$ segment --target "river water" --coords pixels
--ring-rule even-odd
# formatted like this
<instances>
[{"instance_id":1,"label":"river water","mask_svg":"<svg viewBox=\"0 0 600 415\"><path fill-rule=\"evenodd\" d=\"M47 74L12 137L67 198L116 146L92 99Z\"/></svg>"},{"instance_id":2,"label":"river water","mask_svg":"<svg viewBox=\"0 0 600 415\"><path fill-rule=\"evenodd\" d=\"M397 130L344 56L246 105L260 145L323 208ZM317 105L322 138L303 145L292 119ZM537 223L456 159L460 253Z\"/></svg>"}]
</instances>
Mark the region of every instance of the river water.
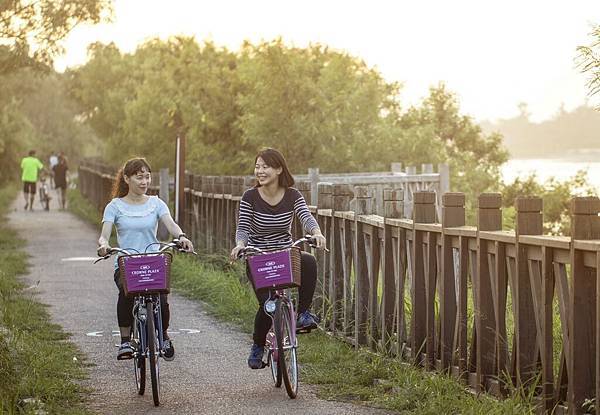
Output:
<instances>
[{"instance_id":1,"label":"river water","mask_svg":"<svg viewBox=\"0 0 600 415\"><path fill-rule=\"evenodd\" d=\"M511 159L502 166L501 172L503 180L510 183L517 177L525 177L533 173L535 173L539 181L543 182L549 178L554 177L558 180L562 181L571 178L580 170L586 170L588 174L587 177L589 184L597 188L600 195L600 161L581 161L570 159Z\"/></svg>"}]
</instances>

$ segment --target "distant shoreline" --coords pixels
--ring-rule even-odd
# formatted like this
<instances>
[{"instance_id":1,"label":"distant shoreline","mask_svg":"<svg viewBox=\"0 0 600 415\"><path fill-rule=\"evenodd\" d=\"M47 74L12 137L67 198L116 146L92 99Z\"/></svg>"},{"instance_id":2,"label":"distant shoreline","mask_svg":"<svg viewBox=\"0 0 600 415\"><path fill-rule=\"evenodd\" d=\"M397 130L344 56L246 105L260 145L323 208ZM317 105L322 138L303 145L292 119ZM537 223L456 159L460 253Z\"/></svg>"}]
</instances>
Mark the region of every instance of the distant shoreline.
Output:
<instances>
[{"instance_id":1,"label":"distant shoreline","mask_svg":"<svg viewBox=\"0 0 600 415\"><path fill-rule=\"evenodd\" d=\"M559 181L569 180L574 177L577 172L583 170L587 171L587 182L600 191L600 157L590 160L589 157L573 157L573 155L565 155L565 157L557 158L545 158L541 157L533 158L512 158L501 166L501 174L503 181L510 183L517 177L525 178L535 173L537 181L542 183L552 177Z\"/></svg>"},{"instance_id":2,"label":"distant shoreline","mask_svg":"<svg viewBox=\"0 0 600 415\"><path fill-rule=\"evenodd\" d=\"M567 151L563 154L543 154L537 155L517 156L510 154L510 160L542 160L564 162L600 162L600 148L595 148L593 149L572 149Z\"/></svg>"}]
</instances>

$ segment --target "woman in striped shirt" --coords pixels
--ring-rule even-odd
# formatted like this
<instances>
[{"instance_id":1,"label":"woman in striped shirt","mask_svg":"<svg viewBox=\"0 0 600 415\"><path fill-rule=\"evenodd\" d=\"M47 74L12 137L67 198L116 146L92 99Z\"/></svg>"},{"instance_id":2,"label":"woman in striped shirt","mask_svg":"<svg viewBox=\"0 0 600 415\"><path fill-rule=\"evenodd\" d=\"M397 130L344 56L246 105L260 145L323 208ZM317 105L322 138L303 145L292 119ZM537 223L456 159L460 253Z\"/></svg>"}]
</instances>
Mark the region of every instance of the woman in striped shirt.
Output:
<instances>
[{"instance_id":1,"label":"woman in striped shirt","mask_svg":"<svg viewBox=\"0 0 600 415\"><path fill-rule=\"evenodd\" d=\"M238 252L248 244L259 248L277 249L289 247L292 243L291 227L294 214L300 221L305 231L316 238L317 247L324 248L326 243L318 224L311 214L303 197L297 189L293 188L294 180L288 169L283 154L271 148L260 151L256 157L254 172L258 182L255 187L246 191L241 199L236 237L236 245L231 252L231 258L236 260ZM315 316L309 312L316 285L317 271L316 259L310 253L302 252L301 263L302 284L299 290L298 319L297 329L316 328ZM253 369L261 369L266 337L271 325L271 319L264 311L263 306L270 293L258 292L259 308L255 318L253 342L248 362L249 367Z\"/></svg>"}]
</instances>

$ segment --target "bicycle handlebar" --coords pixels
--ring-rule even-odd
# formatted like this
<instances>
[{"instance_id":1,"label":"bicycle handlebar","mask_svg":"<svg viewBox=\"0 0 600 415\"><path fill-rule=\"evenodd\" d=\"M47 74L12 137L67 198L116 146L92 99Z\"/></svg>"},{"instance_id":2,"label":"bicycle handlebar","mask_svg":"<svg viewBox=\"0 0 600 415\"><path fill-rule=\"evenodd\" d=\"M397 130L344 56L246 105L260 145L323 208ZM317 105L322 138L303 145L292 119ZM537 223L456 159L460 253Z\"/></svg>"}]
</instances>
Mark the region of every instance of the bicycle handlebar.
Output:
<instances>
[{"instance_id":1,"label":"bicycle handlebar","mask_svg":"<svg viewBox=\"0 0 600 415\"><path fill-rule=\"evenodd\" d=\"M137 252L129 252L133 250L124 249L113 247L109 248L108 252L105 256L101 256L101 257L94 261L94 264L106 259L110 258L113 254L120 253L126 255L130 255L141 254L139 255L148 254L153 254L160 253L164 252L169 249L176 248L180 252L198 255L196 251L187 251L181 247L179 239L175 238L169 243L159 243L162 247L158 251L154 252L147 252L141 253Z\"/></svg>"},{"instance_id":2,"label":"bicycle handlebar","mask_svg":"<svg viewBox=\"0 0 600 415\"><path fill-rule=\"evenodd\" d=\"M241 259L253 254L260 254L269 252L254 246L250 245L240 250L237 255L237 259ZM311 235L305 235L305 236L297 240L292 243L291 247L295 247L303 243L308 243L312 248L321 249L325 249L326 253L330 251L326 248L318 248L316 244L316 238Z\"/></svg>"}]
</instances>

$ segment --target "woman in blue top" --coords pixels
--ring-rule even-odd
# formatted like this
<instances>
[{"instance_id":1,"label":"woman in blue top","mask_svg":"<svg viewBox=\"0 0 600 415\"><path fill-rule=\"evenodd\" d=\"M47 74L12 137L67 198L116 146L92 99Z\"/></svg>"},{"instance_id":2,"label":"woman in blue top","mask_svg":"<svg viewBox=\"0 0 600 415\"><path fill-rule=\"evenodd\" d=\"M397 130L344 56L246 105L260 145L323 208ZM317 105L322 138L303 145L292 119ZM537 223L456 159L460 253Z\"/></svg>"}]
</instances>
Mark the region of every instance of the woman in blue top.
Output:
<instances>
[{"instance_id":1,"label":"woman in blue top","mask_svg":"<svg viewBox=\"0 0 600 415\"><path fill-rule=\"evenodd\" d=\"M152 252L158 250L159 244L151 245L158 242L156 235L159 220L163 223L171 235L177 236L186 250L193 251L193 245L173 219L170 214L168 206L156 196L150 196L146 194L151 182L151 167L144 158L134 158L127 161L117 175L113 190L113 199L107 205L104 210L102 231L98 241L98 255L105 256L110 248L109 241L112 232L113 224L116 228L118 245L123 249L131 249L140 252ZM130 359L133 355L133 350L130 343L130 333L133 320L132 312L133 306L133 298L126 297L119 279L117 262L115 259L115 268L114 279L119 291L117 306L117 314L121 338L121 344L117 356L117 360ZM162 311L162 321L165 351L164 356L165 360L172 360L174 356L174 347L167 333L170 318L169 307L166 294L162 294L160 299Z\"/></svg>"}]
</instances>

